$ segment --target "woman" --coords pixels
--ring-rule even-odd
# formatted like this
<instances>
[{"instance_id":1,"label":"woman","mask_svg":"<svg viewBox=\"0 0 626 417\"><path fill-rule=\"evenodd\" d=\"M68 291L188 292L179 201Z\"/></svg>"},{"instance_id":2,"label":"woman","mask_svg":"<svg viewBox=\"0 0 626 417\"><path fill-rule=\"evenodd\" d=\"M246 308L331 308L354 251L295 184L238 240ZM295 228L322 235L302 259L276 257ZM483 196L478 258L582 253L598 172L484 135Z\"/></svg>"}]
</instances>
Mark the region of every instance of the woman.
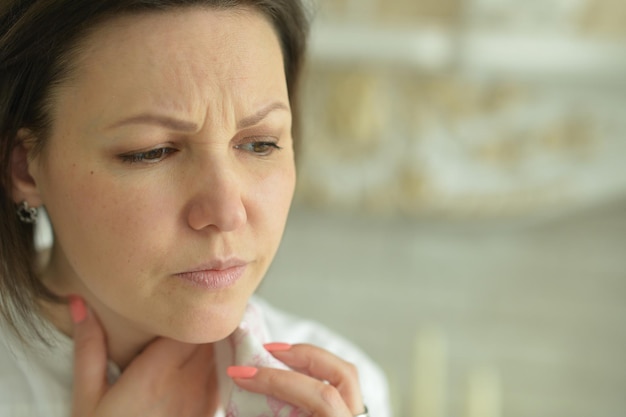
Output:
<instances>
[{"instance_id":1,"label":"woman","mask_svg":"<svg viewBox=\"0 0 626 417\"><path fill-rule=\"evenodd\" d=\"M11 0L0 5L0 126L3 163L0 297L2 316L0 352L0 416L261 416L268 406L272 415L304 415L346 417L367 414L366 401L373 415L387 415L384 384L376 368L357 349L317 325L305 325L252 297L278 248L295 186L292 113L307 27L301 3L294 0L103 0L91 2L72 0ZM44 205L54 232L54 241L48 253L35 251L32 227Z\"/></svg>"}]
</instances>

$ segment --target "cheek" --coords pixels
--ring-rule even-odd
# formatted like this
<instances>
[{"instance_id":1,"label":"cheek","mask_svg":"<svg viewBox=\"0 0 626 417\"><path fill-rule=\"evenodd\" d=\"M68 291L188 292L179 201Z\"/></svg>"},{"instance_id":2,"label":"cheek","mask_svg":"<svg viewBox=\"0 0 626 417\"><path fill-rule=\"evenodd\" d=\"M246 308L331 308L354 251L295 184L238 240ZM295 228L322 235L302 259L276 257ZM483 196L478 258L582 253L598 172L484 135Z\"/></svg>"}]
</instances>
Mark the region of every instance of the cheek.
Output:
<instances>
[{"instance_id":1,"label":"cheek","mask_svg":"<svg viewBox=\"0 0 626 417\"><path fill-rule=\"evenodd\" d=\"M123 193L119 186L94 174L66 183L60 187L61 191L57 196L63 196L63 200L59 201L58 211L65 211L59 214L64 217L65 221L75 225L74 229L80 230L86 233L100 236L107 233L118 236L124 227L133 225L137 220L132 214L143 211L143 207L136 207L121 198Z\"/></svg>"},{"instance_id":2,"label":"cheek","mask_svg":"<svg viewBox=\"0 0 626 417\"><path fill-rule=\"evenodd\" d=\"M262 187L256 189L253 194L257 209L253 213L248 212L249 221L264 224L267 228L266 232L271 232L273 238L280 239L287 217L293 196L295 185L295 168L291 167L290 168L273 174L265 178Z\"/></svg>"},{"instance_id":3,"label":"cheek","mask_svg":"<svg viewBox=\"0 0 626 417\"><path fill-rule=\"evenodd\" d=\"M131 264L141 269L147 257L151 256L155 259L154 252L162 251L158 237L167 235L166 228L173 223L165 218L164 213L171 213L173 209L164 192L150 192L150 187L130 186L121 181L88 170L81 172L73 166L63 176L68 180L51 183L60 185L52 190L49 209L58 244L62 246L69 260L80 275L87 274L97 274L101 271L106 271L110 274L122 274Z\"/></svg>"}]
</instances>

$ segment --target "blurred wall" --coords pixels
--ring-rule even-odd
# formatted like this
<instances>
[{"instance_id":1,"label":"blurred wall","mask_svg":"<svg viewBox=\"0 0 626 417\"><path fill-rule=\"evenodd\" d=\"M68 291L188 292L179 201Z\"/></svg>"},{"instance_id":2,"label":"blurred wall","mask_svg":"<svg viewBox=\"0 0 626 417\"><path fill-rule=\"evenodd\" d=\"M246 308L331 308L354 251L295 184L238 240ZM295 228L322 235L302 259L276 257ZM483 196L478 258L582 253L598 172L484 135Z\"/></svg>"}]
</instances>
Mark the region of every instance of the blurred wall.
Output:
<instances>
[{"instance_id":1,"label":"blurred wall","mask_svg":"<svg viewBox=\"0 0 626 417\"><path fill-rule=\"evenodd\" d=\"M303 145L300 163L299 201L320 206L365 210L376 213L479 215L515 214L583 205L626 194L626 169L622 161L626 148L626 3L619 0L539 0L519 2L508 0L327 0L316 3L309 72L306 78Z\"/></svg>"},{"instance_id":2,"label":"blurred wall","mask_svg":"<svg viewBox=\"0 0 626 417\"><path fill-rule=\"evenodd\" d=\"M304 125L297 196L281 250L259 293L283 308L321 321L361 345L385 369L392 387L393 405L398 417L589 417L622 417L626 411L626 209L626 2L613 0L318 0L313 6L315 18L304 96Z\"/></svg>"}]
</instances>

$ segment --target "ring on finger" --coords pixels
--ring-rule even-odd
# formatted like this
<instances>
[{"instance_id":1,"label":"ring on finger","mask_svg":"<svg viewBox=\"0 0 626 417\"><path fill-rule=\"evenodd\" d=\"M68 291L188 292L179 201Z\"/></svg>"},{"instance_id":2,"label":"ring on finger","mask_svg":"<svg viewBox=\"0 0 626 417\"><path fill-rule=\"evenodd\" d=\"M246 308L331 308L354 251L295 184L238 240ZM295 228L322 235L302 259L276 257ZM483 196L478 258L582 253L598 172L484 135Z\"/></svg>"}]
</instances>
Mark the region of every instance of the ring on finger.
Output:
<instances>
[{"instance_id":1,"label":"ring on finger","mask_svg":"<svg viewBox=\"0 0 626 417\"><path fill-rule=\"evenodd\" d=\"M367 406L364 405L364 412L354 416L355 417L369 417L368 409Z\"/></svg>"}]
</instances>

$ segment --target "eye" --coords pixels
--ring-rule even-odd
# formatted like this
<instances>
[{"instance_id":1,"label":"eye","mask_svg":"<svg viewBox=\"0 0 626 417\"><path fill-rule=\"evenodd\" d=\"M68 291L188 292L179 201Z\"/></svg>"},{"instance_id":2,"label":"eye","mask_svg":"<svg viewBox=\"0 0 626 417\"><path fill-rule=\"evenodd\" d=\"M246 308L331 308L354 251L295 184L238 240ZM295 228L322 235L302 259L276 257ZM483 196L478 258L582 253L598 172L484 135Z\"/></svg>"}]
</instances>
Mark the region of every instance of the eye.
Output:
<instances>
[{"instance_id":1,"label":"eye","mask_svg":"<svg viewBox=\"0 0 626 417\"><path fill-rule=\"evenodd\" d=\"M276 150L280 150L283 148L279 146L274 142L268 141L255 141L235 146L237 147L234 148L238 149L253 153L253 154L261 156L268 156Z\"/></svg>"},{"instance_id":2,"label":"eye","mask_svg":"<svg viewBox=\"0 0 626 417\"><path fill-rule=\"evenodd\" d=\"M120 155L120 157L123 162L136 163L156 163L161 161L170 155L176 152L176 149L165 147L157 148L146 151L126 154Z\"/></svg>"}]
</instances>

